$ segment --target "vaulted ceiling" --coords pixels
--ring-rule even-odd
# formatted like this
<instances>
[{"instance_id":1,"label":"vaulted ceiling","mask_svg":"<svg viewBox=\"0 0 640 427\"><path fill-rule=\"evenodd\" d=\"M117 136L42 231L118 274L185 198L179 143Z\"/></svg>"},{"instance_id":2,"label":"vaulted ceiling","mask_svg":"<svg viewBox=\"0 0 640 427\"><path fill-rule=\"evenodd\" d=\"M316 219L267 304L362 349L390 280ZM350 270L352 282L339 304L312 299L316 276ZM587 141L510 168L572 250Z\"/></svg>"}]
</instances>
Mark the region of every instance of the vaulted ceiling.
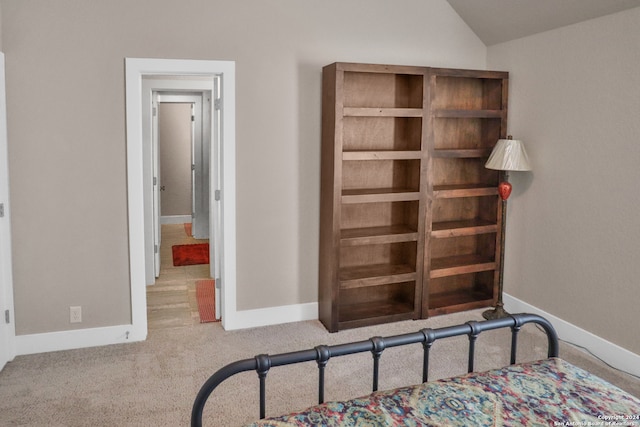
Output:
<instances>
[{"instance_id":1,"label":"vaulted ceiling","mask_svg":"<svg viewBox=\"0 0 640 427\"><path fill-rule=\"evenodd\" d=\"M640 7L640 0L447 0L452 7L487 46L527 36L636 7Z\"/></svg>"}]
</instances>

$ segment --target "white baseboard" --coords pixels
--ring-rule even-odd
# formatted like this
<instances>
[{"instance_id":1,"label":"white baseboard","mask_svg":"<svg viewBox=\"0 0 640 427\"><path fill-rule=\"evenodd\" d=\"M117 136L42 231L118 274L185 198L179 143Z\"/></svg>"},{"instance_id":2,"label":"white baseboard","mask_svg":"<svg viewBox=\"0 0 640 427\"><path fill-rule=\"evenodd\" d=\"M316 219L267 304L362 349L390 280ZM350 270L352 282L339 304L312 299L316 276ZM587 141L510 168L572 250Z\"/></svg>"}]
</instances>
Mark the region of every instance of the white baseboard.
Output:
<instances>
[{"instance_id":1,"label":"white baseboard","mask_svg":"<svg viewBox=\"0 0 640 427\"><path fill-rule=\"evenodd\" d=\"M116 326L24 335L16 335L15 340L15 355L22 355L133 342L146 340L146 335L137 336L132 325L120 325ZM536 307L504 293L505 308L510 312L515 313L524 312L538 314L549 320L555 328L560 338L583 347L612 366L631 373L640 377L640 356ZM248 310L237 311L226 319L225 330L232 330L318 319L318 302Z\"/></svg>"},{"instance_id":2,"label":"white baseboard","mask_svg":"<svg viewBox=\"0 0 640 427\"><path fill-rule=\"evenodd\" d=\"M82 348L143 341L146 339L146 335L142 336L135 336L133 325L119 325L115 326L44 333L24 335L17 335L15 339L17 355L23 355L48 352Z\"/></svg>"},{"instance_id":3,"label":"white baseboard","mask_svg":"<svg viewBox=\"0 0 640 427\"><path fill-rule=\"evenodd\" d=\"M120 325L114 326L44 333L15 336L16 355L23 355L75 349L133 342L146 340L146 335L137 336L132 325ZM234 312L233 321L225 323L225 329L230 330L264 326L301 321L318 319L318 303L298 304Z\"/></svg>"},{"instance_id":4,"label":"white baseboard","mask_svg":"<svg viewBox=\"0 0 640 427\"><path fill-rule=\"evenodd\" d=\"M224 326L226 330L232 330L294 322L318 319L318 302L298 304L249 310L237 311L232 315L232 319L227 318Z\"/></svg>"},{"instance_id":5,"label":"white baseboard","mask_svg":"<svg viewBox=\"0 0 640 427\"><path fill-rule=\"evenodd\" d=\"M192 219L191 215L175 215L171 216L161 216L160 219L160 224L176 224L191 223Z\"/></svg>"},{"instance_id":6,"label":"white baseboard","mask_svg":"<svg viewBox=\"0 0 640 427\"><path fill-rule=\"evenodd\" d=\"M503 298L506 310L512 313L519 313L523 312L537 314L544 317L551 322L558 334L560 339L583 347L612 366L640 377L640 356L632 352L591 333L560 318L507 294L503 294Z\"/></svg>"}]
</instances>

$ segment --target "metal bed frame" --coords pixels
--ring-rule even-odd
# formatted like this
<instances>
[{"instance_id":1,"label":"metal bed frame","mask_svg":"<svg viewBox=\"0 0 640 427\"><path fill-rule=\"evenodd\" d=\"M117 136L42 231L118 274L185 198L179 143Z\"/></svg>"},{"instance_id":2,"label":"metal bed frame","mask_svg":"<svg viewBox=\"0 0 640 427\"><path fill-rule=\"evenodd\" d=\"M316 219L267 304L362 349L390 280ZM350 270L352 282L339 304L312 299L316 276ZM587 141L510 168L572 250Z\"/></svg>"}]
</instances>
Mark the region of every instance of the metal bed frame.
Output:
<instances>
[{"instance_id":1,"label":"metal bed frame","mask_svg":"<svg viewBox=\"0 0 640 427\"><path fill-rule=\"evenodd\" d=\"M422 382L428 382L430 348L436 340L458 336L467 335L469 340L468 359L468 372L474 372L475 343L480 333L490 330L511 328L511 343L510 364L516 364L516 356L518 333L523 325L531 323L541 326L548 338L548 357L557 357L559 352L558 335L548 319L532 314L514 314L504 318L481 321L470 321L463 324L435 329L427 328L413 333L384 337L373 337L367 340L330 346L320 345L312 349L273 355L260 354L250 359L240 360L227 365L217 371L204 383L196 397L192 408L191 427L201 427L204 406L210 395L217 386L230 377L241 372L256 370L259 380L260 419L265 418L266 397L266 376L272 367L315 361L318 367L318 404L324 403L324 375L326 366L331 358L370 351L373 359L373 392L378 390L379 363L383 351L388 348L420 343L423 347L423 365Z\"/></svg>"}]
</instances>

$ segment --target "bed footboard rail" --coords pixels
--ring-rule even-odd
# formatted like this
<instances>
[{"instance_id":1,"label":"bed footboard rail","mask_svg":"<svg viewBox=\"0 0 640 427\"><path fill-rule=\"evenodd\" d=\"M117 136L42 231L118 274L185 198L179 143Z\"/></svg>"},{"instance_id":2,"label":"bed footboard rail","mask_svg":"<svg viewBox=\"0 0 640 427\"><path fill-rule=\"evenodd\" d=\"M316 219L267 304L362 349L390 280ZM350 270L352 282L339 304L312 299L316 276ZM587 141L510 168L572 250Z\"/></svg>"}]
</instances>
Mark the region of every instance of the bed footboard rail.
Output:
<instances>
[{"instance_id":1,"label":"bed footboard rail","mask_svg":"<svg viewBox=\"0 0 640 427\"><path fill-rule=\"evenodd\" d=\"M539 325L547 335L548 345L547 357L557 357L559 350L558 337L556 331L548 320L538 315L524 313L511 315L505 318L482 321L470 321L463 324L435 329L427 328L413 333L384 337L373 337L367 340L330 346L320 345L312 349L272 355L261 354L249 359L240 360L227 365L215 372L202 386L194 401L191 418L191 427L202 427L202 417L205 404L214 389L226 379L238 373L255 370L259 380L260 418L265 418L266 402L266 377L272 367L281 366L312 361L316 361L318 368L318 403L324 403L324 371L331 358L370 351L373 359L373 378L372 391L378 391L378 375L380 358L384 350L388 348L421 343L423 347L423 367L422 382L428 381L430 347L436 340L453 337L467 335L469 339L468 360L468 372L474 372L475 344L478 337L484 331L506 328L511 328L511 344L510 363L515 365L518 334L523 325L530 323Z\"/></svg>"}]
</instances>

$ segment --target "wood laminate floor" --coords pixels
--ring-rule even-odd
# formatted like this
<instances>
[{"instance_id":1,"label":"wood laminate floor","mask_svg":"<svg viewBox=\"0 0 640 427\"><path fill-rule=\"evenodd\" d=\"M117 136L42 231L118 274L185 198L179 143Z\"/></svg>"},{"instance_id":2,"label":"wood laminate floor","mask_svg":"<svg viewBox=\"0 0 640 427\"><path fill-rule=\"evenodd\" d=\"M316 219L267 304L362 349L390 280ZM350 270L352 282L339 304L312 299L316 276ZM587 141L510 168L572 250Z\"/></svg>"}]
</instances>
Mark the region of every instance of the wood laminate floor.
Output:
<instances>
[{"instance_id":1,"label":"wood laminate floor","mask_svg":"<svg viewBox=\"0 0 640 427\"><path fill-rule=\"evenodd\" d=\"M154 285L147 286L147 312L149 329L169 328L200 324L196 300L195 281L202 279L209 279L209 264L177 267L173 267L172 250L172 245L204 243L209 240L195 239L187 235L183 224L163 224L160 253L161 257L161 265L160 274Z\"/></svg>"}]
</instances>

